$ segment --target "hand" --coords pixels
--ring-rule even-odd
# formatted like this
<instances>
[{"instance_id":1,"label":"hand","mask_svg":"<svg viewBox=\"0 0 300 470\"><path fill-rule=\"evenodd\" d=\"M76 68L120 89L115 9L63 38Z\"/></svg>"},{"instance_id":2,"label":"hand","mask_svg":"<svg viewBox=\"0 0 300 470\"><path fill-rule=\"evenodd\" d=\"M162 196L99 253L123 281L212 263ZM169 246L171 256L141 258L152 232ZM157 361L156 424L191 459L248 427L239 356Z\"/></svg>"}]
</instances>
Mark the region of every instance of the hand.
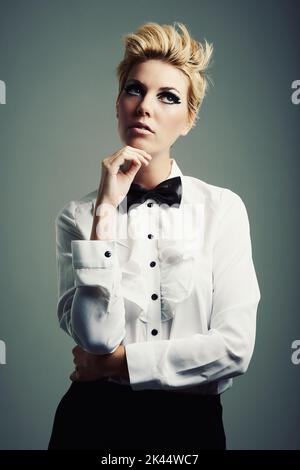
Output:
<instances>
[{"instance_id":1,"label":"hand","mask_svg":"<svg viewBox=\"0 0 300 470\"><path fill-rule=\"evenodd\" d=\"M143 164L144 165L148 166L152 158L152 156L143 150L133 147L127 145L102 161L102 169L100 187L99 185L97 200L98 203L104 202L109 203L116 207L120 204L127 194L135 176ZM120 170L120 166L125 164L123 170ZM127 165L127 171L125 169Z\"/></svg>"},{"instance_id":2,"label":"hand","mask_svg":"<svg viewBox=\"0 0 300 470\"><path fill-rule=\"evenodd\" d=\"M104 377L109 377L118 376L129 379L126 358L125 347L121 344L112 354L98 355L90 353L77 346L73 348L72 352L74 357L73 361L75 365L75 371L70 376L71 381L90 381L97 380Z\"/></svg>"}]
</instances>

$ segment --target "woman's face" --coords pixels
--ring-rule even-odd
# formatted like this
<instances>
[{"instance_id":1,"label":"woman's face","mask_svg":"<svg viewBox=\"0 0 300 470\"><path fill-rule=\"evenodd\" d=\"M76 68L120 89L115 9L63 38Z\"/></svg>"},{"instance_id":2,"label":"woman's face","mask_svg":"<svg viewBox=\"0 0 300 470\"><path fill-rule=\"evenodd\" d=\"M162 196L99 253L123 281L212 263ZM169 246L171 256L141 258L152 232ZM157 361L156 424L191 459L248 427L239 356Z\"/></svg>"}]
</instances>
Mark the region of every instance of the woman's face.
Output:
<instances>
[{"instance_id":1,"label":"woman's face","mask_svg":"<svg viewBox=\"0 0 300 470\"><path fill-rule=\"evenodd\" d=\"M145 62L132 66L116 106L118 122L118 130L122 141L127 145L145 150L152 155L168 152L171 146L180 135L186 135L191 127L188 121L188 107L187 103L189 82L185 74L174 66L155 59L150 59ZM153 132L139 131L129 127L138 120L151 128Z\"/></svg>"}]
</instances>

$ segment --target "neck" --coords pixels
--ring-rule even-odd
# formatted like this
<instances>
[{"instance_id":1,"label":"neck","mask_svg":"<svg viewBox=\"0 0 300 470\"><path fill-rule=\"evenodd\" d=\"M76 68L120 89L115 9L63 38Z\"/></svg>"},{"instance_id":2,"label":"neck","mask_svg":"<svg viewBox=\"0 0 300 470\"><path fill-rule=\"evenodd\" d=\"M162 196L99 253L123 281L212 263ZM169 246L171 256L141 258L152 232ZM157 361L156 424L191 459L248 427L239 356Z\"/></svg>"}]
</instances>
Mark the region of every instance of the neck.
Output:
<instances>
[{"instance_id":1,"label":"neck","mask_svg":"<svg viewBox=\"0 0 300 470\"><path fill-rule=\"evenodd\" d=\"M155 187L160 183L168 178L171 172L172 164L170 156L163 157L156 155L152 155L152 159L147 167L143 166L137 173L133 181L135 183L140 185L146 189L151 189Z\"/></svg>"}]
</instances>

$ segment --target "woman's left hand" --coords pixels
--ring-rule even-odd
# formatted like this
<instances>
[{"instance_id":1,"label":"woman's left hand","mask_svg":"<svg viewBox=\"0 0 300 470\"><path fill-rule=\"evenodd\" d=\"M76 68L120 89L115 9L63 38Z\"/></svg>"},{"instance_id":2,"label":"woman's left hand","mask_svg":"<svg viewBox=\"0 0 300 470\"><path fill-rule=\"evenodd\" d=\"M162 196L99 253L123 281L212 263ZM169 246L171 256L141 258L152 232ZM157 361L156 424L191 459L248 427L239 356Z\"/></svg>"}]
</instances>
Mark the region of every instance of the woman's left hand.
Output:
<instances>
[{"instance_id":1,"label":"woman's left hand","mask_svg":"<svg viewBox=\"0 0 300 470\"><path fill-rule=\"evenodd\" d=\"M112 354L98 355L87 352L78 345L72 349L72 351L74 357L73 361L75 365L75 371L70 376L71 381L90 381L97 380L104 377L114 376L118 375L126 377L126 368L124 369L124 363L126 363L125 354L125 348L121 344Z\"/></svg>"}]
</instances>

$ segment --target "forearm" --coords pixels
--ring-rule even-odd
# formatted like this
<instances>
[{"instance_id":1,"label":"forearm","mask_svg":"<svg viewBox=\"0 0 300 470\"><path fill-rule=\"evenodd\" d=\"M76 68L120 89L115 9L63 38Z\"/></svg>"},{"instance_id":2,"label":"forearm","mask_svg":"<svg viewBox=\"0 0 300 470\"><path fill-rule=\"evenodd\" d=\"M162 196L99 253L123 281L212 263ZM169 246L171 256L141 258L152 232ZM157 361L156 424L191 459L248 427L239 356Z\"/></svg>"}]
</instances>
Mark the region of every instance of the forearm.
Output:
<instances>
[{"instance_id":1,"label":"forearm","mask_svg":"<svg viewBox=\"0 0 300 470\"><path fill-rule=\"evenodd\" d=\"M249 301L218 312L212 315L211 327L206 334L197 333L187 337L162 340L131 343L126 344L126 354L131 385L134 390L151 389L176 389L204 385L216 381L230 379L246 372L254 350L256 326L256 312L259 299L259 292L255 290L255 286L248 285L251 292Z\"/></svg>"},{"instance_id":2,"label":"forearm","mask_svg":"<svg viewBox=\"0 0 300 470\"><path fill-rule=\"evenodd\" d=\"M125 313L124 304L122 296L114 295L113 300L108 288L97 286L79 286L76 291L72 305L71 314L71 321L73 337L77 344L87 351L94 354L112 354L124 338L126 333L125 326Z\"/></svg>"},{"instance_id":3,"label":"forearm","mask_svg":"<svg viewBox=\"0 0 300 470\"><path fill-rule=\"evenodd\" d=\"M71 322L72 331L76 334L77 338L76 342L87 351L96 354L112 353L122 341L125 335L125 311L121 285L122 274L118 261L116 242L113 240L114 236L105 236L114 231L116 216L116 209L110 205L106 211L106 205L100 207L101 214L99 218L100 230L97 226L97 218L95 218L91 235L91 240L79 240L72 242L72 259L75 282L77 289L72 303ZM103 240L99 238L99 229L103 236ZM97 233L94 238L94 228Z\"/></svg>"},{"instance_id":4,"label":"forearm","mask_svg":"<svg viewBox=\"0 0 300 470\"><path fill-rule=\"evenodd\" d=\"M114 206L104 199L97 199L95 206L95 210L92 227L90 238L90 240L111 240L115 238L116 230L117 212L115 206Z\"/></svg>"}]
</instances>

